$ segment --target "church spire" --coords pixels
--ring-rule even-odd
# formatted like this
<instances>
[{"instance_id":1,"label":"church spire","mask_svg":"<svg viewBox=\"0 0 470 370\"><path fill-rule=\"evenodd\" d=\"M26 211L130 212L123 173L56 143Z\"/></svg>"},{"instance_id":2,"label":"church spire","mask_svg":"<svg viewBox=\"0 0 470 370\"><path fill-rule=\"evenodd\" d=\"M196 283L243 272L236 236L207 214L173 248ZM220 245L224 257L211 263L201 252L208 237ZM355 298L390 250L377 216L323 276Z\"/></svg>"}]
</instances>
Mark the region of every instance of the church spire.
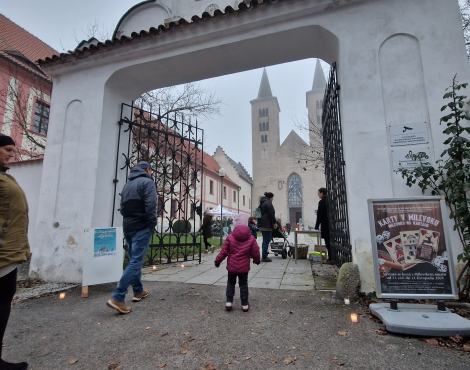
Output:
<instances>
[{"instance_id":1,"label":"church spire","mask_svg":"<svg viewBox=\"0 0 470 370\"><path fill-rule=\"evenodd\" d=\"M273 97L270 85L267 74L266 70L264 67L262 78L258 95L258 99L262 99L271 98Z\"/></svg>"},{"instance_id":2,"label":"church spire","mask_svg":"<svg viewBox=\"0 0 470 370\"><path fill-rule=\"evenodd\" d=\"M313 83L312 90L315 90L320 89L324 91L326 87L326 80L322 69L321 64L319 59L317 59Z\"/></svg>"}]
</instances>

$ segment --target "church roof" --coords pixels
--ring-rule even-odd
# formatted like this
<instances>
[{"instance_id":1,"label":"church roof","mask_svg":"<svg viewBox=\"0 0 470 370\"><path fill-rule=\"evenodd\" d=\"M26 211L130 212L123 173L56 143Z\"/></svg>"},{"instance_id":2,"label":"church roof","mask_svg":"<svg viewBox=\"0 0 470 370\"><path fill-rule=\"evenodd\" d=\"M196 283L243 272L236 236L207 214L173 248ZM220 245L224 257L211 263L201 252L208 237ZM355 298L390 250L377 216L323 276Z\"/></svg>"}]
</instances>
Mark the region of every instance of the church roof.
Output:
<instances>
[{"instance_id":1,"label":"church roof","mask_svg":"<svg viewBox=\"0 0 470 370\"><path fill-rule=\"evenodd\" d=\"M269 81L266 70L266 68L264 68L258 95L259 100L273 97Z\"/></svg>"},{"instance_id":2,"label":"church roof","mask_svg":"<svg viewBox=\"0 0 470 370\"><path fill-rule=\"evenodd\" d=\"M322 69L321 64L319 59L317 59L313 83L312 90L320 90L324 91L326 87L326 80Z\"/></svg>"},{"instance_id":3,"label":"church roof","mask_svg":"<svg viewBox=\"0 0 470 370\"><path fill-rule=\"evenodd\" d=\"M287 149L294 148L298 149L300 144L300 146L308 145L293 129L289 134L283 142L280 147L280 151L285 148Z\"/></svg>"}]
</instances>

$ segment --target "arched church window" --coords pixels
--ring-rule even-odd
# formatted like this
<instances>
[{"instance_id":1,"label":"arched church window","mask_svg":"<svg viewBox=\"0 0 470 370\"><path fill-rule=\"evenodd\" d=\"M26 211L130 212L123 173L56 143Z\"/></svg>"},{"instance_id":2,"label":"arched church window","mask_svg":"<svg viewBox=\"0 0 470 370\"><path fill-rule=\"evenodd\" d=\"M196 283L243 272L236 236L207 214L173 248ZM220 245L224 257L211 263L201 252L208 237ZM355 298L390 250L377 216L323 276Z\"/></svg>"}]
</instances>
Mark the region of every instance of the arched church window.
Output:
<instances>
[{"instance_id":1,"label":"arched church window","mask_svg":"<svg viewBox=\"0 0 470 370\"><path fill-rule=\"evenodd\" d=\"M266 117L268 117L269 113L268 112L268 108L266 108Z\"/></svg>"},{"instance_id":2,"label":"arched church window","mask_svg":"<svg viewBox=\"0 0 470 370\"><path fill-rule=\"evenodd\" d=\"M298 207L302 206L302 198L301 181L300 176L294 173L289 176L288 181L288 197L289 207Z\"/></svg>"},{"instance_id":3,"label":"arched church window","mask_svg":"<svg viewBox=\"0 0 470 370\"><path fill-rule=\"evenodd\" d=\"M263 109L262 112L262 117L266 116L265 115L265 109Z\"/></svg>"},{"instance_id":4,"label":"arched church window","mask_svg":"<svg viewBox=\"0 0 470 370\"><path fill-rule=\"evenodd\" d=\"M259 123L259 130L261 133L262 129L262 123Z\"/></svg>"},{"instance_id":5,"label":"arched church window","mask_svg":"<svg viewBox=\"0 0 470 370\"><path fill-rule=\"evenodd\" d=\"M261 135L261 143L264 143L264 135Z\"/></svg>"},{"instance_id":6,"label":"arched church window","mask_svg":"<svg viewBox=\"0 0 470 370\"><path fill-rule=\"evenodd\" d=\"M269 122L267 122L266 125L266 131L269 131Z\"/></svg>"},{"instance_id":7,"label":"arched church window","mask_svg":"<svg viewBox=\"0 0 470 370\"><path fill-rule=\"evenodd\" d=\"M266 124L264 122L262 123L263 131L267 130L266 129Z\"/></svg>"},{"instance_id":8,"label":"arched church window","mask_svg":"<svg viewBox=\"0 0 470 370\"><path fill-rule=\"evenodd\" d=\"M267 135L264 135L264 141L266 144L267 140Z\"/></svg>"},{"instance_id":9,"label":"arched church window","mask_svg":"<svg viewBox=\"0 0 470 370\"><path fill-rule=\"evenodd\" d=\"M263 110L259 109L259 117L262 117L262 111Z\"/></svg>"}]
</instances>

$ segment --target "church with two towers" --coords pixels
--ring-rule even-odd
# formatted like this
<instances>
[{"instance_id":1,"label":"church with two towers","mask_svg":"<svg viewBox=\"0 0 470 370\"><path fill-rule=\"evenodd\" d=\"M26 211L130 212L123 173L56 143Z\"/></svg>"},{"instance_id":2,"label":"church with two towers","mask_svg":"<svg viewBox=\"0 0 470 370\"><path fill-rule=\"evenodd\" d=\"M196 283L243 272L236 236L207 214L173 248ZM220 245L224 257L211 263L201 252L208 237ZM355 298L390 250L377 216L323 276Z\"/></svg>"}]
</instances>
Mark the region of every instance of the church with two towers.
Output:
<instances>
[{"instance_id":1,"label":"church with two towers","mask_svg":"<svg viewBox=\"0 0 470 370\"><path fill-rule=\"evenodd\" d=\"M276 218L281 219L282 224L289 222L294 226L299 222L314 228L318 201L317 190L325 185L325 179L323 167L306 166L299 158L300 151L307 149L314 140L319 141L314 136L316 131L313 126L321 127L322 103L324 96L326 81L319 60L317 60L312 90L306 93L306 102L308 113L310 143L305 142L293 129L284 141L280 143L280 123L279 114L281 110L277 97L273 95L266 70L264 69L259 90L258 97L250 102L252 110L252 148L253 176L252 199L253 209L257 207L260 199L266 191L274 194L273 204L276 211Z\"/></svg>"}]
</instances>

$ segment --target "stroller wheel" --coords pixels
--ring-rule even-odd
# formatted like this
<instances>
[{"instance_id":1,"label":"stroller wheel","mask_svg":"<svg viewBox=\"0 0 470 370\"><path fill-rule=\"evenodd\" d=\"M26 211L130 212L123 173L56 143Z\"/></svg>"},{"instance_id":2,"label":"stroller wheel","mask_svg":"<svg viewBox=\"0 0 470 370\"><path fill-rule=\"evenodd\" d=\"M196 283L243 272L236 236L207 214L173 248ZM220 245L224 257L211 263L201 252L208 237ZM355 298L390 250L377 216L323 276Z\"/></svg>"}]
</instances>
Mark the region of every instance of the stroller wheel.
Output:
<instances>
[{"instance_id":1,"label":"stroller wheel","mask_svg":"<svg viewBox=\"0 0 470 370\"><path fill-rule=\"evenodd\" d=\"M273 255L278 256L278 254L276 253Z\"/></svg>"},{"instance_id":2,"label":"stroller wheel","mask_svg":"<svg viewBox=\"0 0 470 370\"><path fill-rule=\"evenodd\" d=\"M287 258L287 255L288 253L286 249L283 249L281 253L282 258L285 259Z\"/></svg>"},{"instance_id":3,"label":"stroller wheel","mask_svg":"<svg viewBox=\"0 0 470 370\"><path fill-rule=\"evenodd\" d=\"M289 248L289 252L288 250L287 255L290 257L292 257L293 253L291 248Z\"/></svg>"}]
</instances>

